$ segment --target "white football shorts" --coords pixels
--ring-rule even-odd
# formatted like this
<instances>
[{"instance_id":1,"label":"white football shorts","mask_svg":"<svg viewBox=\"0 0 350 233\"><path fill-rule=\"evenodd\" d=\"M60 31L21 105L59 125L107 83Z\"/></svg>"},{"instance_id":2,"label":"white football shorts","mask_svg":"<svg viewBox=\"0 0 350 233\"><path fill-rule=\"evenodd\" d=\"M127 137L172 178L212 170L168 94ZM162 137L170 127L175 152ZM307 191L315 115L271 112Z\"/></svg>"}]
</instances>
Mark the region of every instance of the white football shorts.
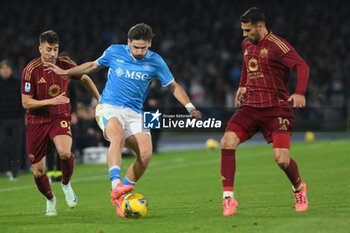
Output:
<instances>
[{"instance_id":1,"label":"white football shorts","mask_svg":"<svg viewBox=\"0 0 350 233\"><path fill-rule=\"evenodd\" d=\"M97 122L99 126L103 132L105 139L109 141L105 133L105 127L109 119L116 117L120 123L124 131L124 138L126 139L130 136L134 135L138 133L145 133L150 135L150 129L143 129L143 119L142 114L128 108L120 107L113 106L108 104L99 104L96 106L95 117Z\"/></svg>"}]
</instances>

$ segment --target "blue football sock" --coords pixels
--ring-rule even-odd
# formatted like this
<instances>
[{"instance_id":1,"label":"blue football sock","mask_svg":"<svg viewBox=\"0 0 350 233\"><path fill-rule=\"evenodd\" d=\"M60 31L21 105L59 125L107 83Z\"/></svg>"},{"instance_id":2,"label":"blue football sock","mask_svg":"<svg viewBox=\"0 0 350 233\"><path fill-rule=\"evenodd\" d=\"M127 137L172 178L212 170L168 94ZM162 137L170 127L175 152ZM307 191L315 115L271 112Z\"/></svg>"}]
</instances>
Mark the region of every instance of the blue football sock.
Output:
<instances>
[{"instance_id":1,"label":"blue football sock","mask_svg":"<svg viewBox=\"0 0 350 233\"><path fill-rule=\"evenodd\" d=\"M109 170L109 177L111 182L114 182L112 181L119 179L120 181L120 168L117 166L112 166Z\"/></svg>"},{"instance_id":2,"label":"blue football sock","mask_svg":"<svg viewBox=\"0 0 350 233\"><path fill-rule=\"evenodd\" d=\"M127 185L131 185L135 186L136 182L131 181L125 176L122 182L122 184Z\"/></svg>"}]
</instances>

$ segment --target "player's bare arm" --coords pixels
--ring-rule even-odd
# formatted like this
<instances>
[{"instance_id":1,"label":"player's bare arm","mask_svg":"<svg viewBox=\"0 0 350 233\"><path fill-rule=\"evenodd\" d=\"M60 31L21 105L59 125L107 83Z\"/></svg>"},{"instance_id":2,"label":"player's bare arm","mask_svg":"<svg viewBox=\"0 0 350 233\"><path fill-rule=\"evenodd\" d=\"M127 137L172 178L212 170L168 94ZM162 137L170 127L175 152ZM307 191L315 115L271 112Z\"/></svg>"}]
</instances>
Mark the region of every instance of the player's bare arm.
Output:
<instances>
[{"instance_id":1,"label":"player's bare arm","mask_svg":"<svg viewBox=\"0 0 350 233\"><path fill-rule=\"evenodd\" d=\"M87 75L83 75L81 79L80 80L81 82L89 93L98 101L99 101L100 95L100 94L94 83L91 78Z\"/></svg>"},{"instance_id":2,"label":"player's bare arm","mask_svg":"<svg viewBox=\"0 0 350 233\"><path fill-rule=\"evenodd\" d=\"M293 103L293 107L296 108L304 108L306 104L305 96L304 95L296 94L295 93L293 94L289 97L288 102L292 102Z\"/></svg>"},{"instance_id":3,"label":"player's bare arm","mask_svg":"<svg viewBox=\"0 0 350 233\"><path fill-rule=\"evenodd\" d=\"M192 105L192 106L193 109L189 111L191 116L197 120L199 120L202 118L202 114L200 111L196 110L194 106L191 103L189 98L184 89L174 80L174 81L169 84L169 86L173 94L177 100L187 108L188 105ZM188 107L191 108L191 106Z\"/></svg>"},{"instance_id":4,"label":"player's bare arm","mask_svg":"<svg viewBox=\"0 0 350 233\"><path fill-rule=\"evenodd\" d=\"M49 72L53 72L58 75L63 76L72 76L88 74L97 71L103 67L98 64L97 61L90 61L92 62L87 62L73 68L69 69L66 70L62 69L56 65L51 63L45 63L44 66L46 67L45 71Z\"/></svg>"},{"instance_id":5,"label":"player's bare arm","mask_svg":"<svg viewBox=\"0 0 350 233\"><path fill-rule=\"evenodd\" d=\"M241 102L244 98L244 96L246 92L246 87L239 87L236 93L235 100L235 107L239 107L241 106Z\"/></svg>"},{"instance_id":6,"label":"player's bare arm","mask_svg":"<svg viewBox=\"0 0 350 233\"><path fill-rule=\"evenodd\" d=\"M69 98L65 96L65 92L64 92L59 95L55 97L50 99L38 100L34 99L32 95L28 95L22 94L22 104L24 109L34 109L46 106L52 105L56 105L65 104L70 102Z\"/></svg>"}]
</instances>

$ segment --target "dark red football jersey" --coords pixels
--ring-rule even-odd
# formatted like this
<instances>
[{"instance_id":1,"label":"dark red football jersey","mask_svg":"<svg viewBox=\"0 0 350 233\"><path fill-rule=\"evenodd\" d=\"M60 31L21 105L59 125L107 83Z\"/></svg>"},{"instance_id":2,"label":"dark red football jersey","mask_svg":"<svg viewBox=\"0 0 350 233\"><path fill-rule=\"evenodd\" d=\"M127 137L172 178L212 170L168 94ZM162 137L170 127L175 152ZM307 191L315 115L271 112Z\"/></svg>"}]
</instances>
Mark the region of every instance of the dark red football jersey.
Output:
<instances>
[{"instance_id":1,"label":"dark red football jersey","mask_svg":"<svg viewBox=\"0 0 350 233\"><path fill-rule=\"evenodd\" d=\"M31 61L25 68L22 75L22 80L21 93L26 95L30 95L37 100L41 100L53 98L64 92L67 94L67 90L68 84L70 79L80 79L82 76L59 76L52 72L48 73L44 71L43 63L40 57ZM70 102L66 104L51 106L47 106L35 109L30 109L26 111L26 116L27 121L33 124L39 124L45 122L49 122L56 118L63 117L69 117L70 115L71 107ZM56 65L63 69L67 69L77 66L74 62L67 57L57 57Z\"/></svg>"},{"instance_id":2,"label":"dark red football jersey","mask_svg":"<svg viewBox=\"0 0 350 233\"><path fill-rule=\"evenodd\" d=\"M260 108L279 106L292 106L287 101L290 95L287 86L290 76L291 70L296 70L298 78L296 89L294 93L304 95L306 90L309 73L309 67L305 62L298 54L292 46L285 40L277 36L270 31L267 36L256 44L251 43L248 39L243 40L242 45L242 50L244 54L242 69L242 73L240 83L240 87L246 87L247 90L243 105Z\"/></svg>"}]
</instances>

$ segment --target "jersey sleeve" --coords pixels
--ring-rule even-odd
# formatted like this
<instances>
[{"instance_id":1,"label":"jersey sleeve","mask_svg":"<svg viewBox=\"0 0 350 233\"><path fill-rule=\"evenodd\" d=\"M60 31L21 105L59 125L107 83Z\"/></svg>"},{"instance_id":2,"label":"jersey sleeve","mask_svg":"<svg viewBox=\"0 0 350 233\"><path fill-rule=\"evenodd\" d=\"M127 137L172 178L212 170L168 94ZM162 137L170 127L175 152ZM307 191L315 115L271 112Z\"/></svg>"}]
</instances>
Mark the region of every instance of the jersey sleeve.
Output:
<instances>
[{"instance_id":1,"label":"jersey sleeve","mask_svg":"<svg viewBox=\"0 0 350 233\"><path fill-rule=\"evenodd\" d=\"M34 96L35 94L35 79L33 74L32 76L32 71L29 71L26 66L26 68L23 71L22 75L21 84L21 94L29 95Z\"/></svg>"},{"instance_id":2,"label":"jersey sleeve","mask_svg":"<svg viewBox=\"0 0 350 233\"><path fill-rule=\"evenodd\" d=\"M159 64L157 68L156 75L159 80L160 80L163 87L167 86L172 82L174 81L174 78L167 65L164 60L160 57L159 56L158 62Z\"/></svg>"},{"instance_id":3,"label":"jersey sleeve","mask_svg":"<svg viewBox=\"0 0 350 233\"><path fill-rule=\"evenodd\" d=\"M112 46L111 46L105 50L101 57L100 57L96 60L99 65L107 67L110 67L110 63L112 52Z\"/></svg>"},{"instance_id":4,"label":"jersey sleeve","mask_svg":"<svg viewBox=\"0 0 350 233\"><path fill-rule=\"evenodd\" d=\"M290 50L286 53L279 53L279 56L283 64L288 67L292 70L296 70L297 72L297 86L295 92L296 94L305 95L306 90L309 76L309 67L306 63L295 50L294 48L290 46Z\"/></svg>"}]
</instances>

